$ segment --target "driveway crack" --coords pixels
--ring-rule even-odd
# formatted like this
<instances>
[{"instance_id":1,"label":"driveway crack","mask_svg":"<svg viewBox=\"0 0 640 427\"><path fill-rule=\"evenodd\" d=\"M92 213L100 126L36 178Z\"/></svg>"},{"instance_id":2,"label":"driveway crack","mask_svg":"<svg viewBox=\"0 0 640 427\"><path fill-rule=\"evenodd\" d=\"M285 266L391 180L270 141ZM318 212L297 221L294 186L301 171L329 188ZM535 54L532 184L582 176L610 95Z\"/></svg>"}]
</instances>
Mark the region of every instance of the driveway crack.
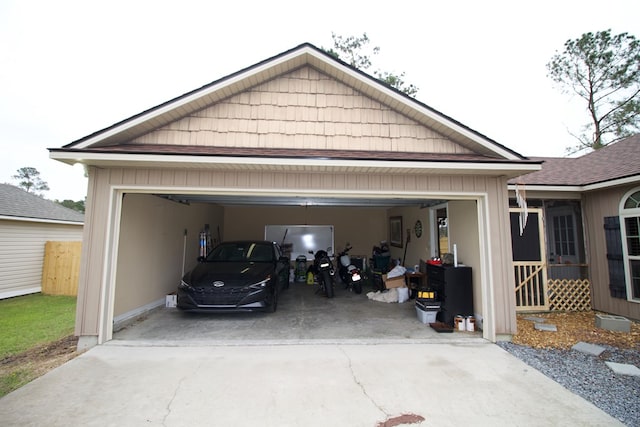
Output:
<instances>
[{"instance_id":1,"label":"driveway crack","mask_svg":"<svg viewBox=\"0 0 640 427\"><path fill-rule=\"evenodd\" d=\"M354 382L361 390L363 395L386 417L391 416L383 408L383 407L376 402L368 393L363 383L359 381L354 371L351 358L345 350L340 346L338 346L339 350L343 353L346 358L348 362L349 369L351 373L352 378Z\"/></svg>"}]
</instances>

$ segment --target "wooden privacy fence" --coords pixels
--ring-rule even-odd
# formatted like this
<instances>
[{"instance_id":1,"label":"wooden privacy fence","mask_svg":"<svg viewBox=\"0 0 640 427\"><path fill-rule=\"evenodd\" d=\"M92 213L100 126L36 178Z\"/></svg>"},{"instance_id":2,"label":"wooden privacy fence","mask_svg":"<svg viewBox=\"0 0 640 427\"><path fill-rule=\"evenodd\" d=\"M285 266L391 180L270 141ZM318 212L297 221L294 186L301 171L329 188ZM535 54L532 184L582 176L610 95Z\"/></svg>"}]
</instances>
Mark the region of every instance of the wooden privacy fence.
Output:
<instances>
[{"instance_id":1,"label":"wooden privacy fence","mask_svg":"<svg viewBox=\"0 0 640 427\"><path fill-rule=\"evenodd\" d=\"M42 279L42 293L53 295L62 295L77 296L80 266L81 242L65 241L49 241L45 243L45 250Z\"/></svg>"}]
</instances>

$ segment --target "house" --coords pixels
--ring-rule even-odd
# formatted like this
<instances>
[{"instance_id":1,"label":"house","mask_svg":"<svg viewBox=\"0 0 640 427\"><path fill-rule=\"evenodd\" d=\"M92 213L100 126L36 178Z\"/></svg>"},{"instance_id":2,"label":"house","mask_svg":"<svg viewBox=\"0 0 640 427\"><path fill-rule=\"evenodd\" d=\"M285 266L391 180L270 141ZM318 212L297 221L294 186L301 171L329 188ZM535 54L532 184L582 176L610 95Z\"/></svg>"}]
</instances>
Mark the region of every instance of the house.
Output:
<instances>
[{"instance_id":1,"label":"house","mask_svg":"<svg viewBox=\"0 0 640 427\"><path fill-rule=\"evenodd\" d=\"M458 259L472 268L473 310L484 337L492 341L516 331L514 279L510 263L511 241L509 230L503 226L509 219L507 180L540 169L540 162L523 156L309 44L303 44L91 134L60 148L50 148L50 158L70 164L81 163L87 167L89 178L76 328L81 348L112 340L113 327L164 303L165 294L174 291L184 271L194 266L198 255L199 232L207 227L218 240L263 238L267 225L332 225L336 247L350 241L353 254L370 255L372 247L387 239L392 243L391 256L411 266L456 247ZM447 239L439 239L439 224L447 227Z\"/></svg>"},{"instance_id":2,"label":"house","mask_svg":"<svg viewBox=\"0 0 640 427\"><path fill-rule=\"evenodd\" d=\"M585 283L592 307L596 310L640 320L640 133L577 158L552 158L536 159L544 162L542 170L510 179L509 184L515 269L537 265L535 272L519 275L524 278L521 282L516 277L516 286L525 292L517 298L518 310L549 308L548 294L553 294L547 288L551 282L558 282L560 292L582 292L575 285L579 282ZM520 234L516 224L523 211L516 199L516 190L520 200L526 199L528 218L524 233Z\"/></svg>"},{"instance_id":3,"label":"house","mask_svg":"<svg viewBox=\"0 0 640 427\"><path fill-rule=\"evenodd\" d=\"M44 258L45 246L46 241L82 241L84 215L11 185L0 183L0 299L40 292Z\"/></svg>"}]
</instances>

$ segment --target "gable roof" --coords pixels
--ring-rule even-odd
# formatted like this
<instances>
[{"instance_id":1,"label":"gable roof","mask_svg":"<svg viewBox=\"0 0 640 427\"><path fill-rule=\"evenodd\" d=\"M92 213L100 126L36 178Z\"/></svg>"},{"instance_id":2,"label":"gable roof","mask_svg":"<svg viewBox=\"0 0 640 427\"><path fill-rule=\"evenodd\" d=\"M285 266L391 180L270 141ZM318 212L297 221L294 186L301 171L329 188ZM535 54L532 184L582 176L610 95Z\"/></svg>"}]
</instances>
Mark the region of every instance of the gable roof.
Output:
<instances>
[{"instance_id":1,"label":"gable roof","mask_svg":"<svg viewBox=\"0 0 640 427\"><path fill-rule=\"evenodd\" d=\"M33 194L29 193L22 189L8 184L0 184L0 218L19 220L33 220L41 222L64 222L78 224L84 224L84 214L60 205Z\"/></svg>"},{"instance_id":2,"label":"gable roof","mask_svg":"<svg viewBox=\"0 0 640 427\"><path fill-rule=\"evenodd\" d=\"M70 154L102 147L110 147L128 142L138 137L229 97L303 66L310 66L335 79L353 88L363 94L386 105L420 124L430 128L457 143L483 156L499 159L526 162L526 158L430 107L315 47L308 42L166 102L71 143L60 149L50 149L52 158L71 163L76 159Z\"/></svg>"},{"instance_id":3,"label":"gable roof","mask_svg":"<svg viewBox=\"0 0 640 427\"><path fill-rule=\"evenodd\" d=\"M623 182L640 181L640 133L576 158L531 158L543 161L542 169L510 180L508 184L521 184L529 186L566 186L591 188L608 186Z\"/></svg>"}]
</instances>

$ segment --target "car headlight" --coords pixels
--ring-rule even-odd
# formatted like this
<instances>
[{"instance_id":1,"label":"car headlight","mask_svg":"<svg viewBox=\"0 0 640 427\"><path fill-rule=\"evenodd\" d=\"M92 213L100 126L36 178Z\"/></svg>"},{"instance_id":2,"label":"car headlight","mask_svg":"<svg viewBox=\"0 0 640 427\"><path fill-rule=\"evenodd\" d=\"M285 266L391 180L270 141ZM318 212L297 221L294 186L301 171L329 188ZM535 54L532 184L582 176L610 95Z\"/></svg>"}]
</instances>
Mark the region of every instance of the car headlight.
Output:
<instances>
[{"instance_id":1,"label":"car headlight","mask_svg":"<svg viewBox=\"0 0 640 427\"><path fill-rule=\"evenodd\" d=\"M183 290L189 291L193 291L195 289L183 280L181 280L181 282L178 287Z\"/></svg>"},{"instance_id":2,"label":"car headlight","mask_svg":"<svg viewBox=\"0 0 640 427\"><path fill-rule=\"evenodd\" d=\"M250 285L249 288L254 289L261 289L265 288L270 280L269 276L268 278L265 279L257 283Z\"/></svg>"}]
</instances>

